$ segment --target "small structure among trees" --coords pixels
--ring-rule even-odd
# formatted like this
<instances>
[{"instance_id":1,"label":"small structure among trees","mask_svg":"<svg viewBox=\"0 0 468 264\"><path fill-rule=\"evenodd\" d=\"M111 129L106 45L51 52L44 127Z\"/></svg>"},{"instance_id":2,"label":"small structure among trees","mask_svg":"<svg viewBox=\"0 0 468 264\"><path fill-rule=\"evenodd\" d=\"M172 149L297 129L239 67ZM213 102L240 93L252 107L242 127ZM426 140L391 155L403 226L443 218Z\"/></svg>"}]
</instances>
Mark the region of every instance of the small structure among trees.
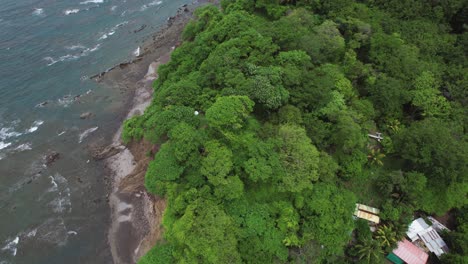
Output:
<instances>
[{"instance_id":1,"label":"small structure among trees","mask_svg":"<svg viewBox=\"0 0 468 264\"><path fill-rule=\"evenodd\" d=\"M380 212L380 210L369 206L357 203L356 204L355 210L353 215L359 218L364 219L373 223L378 224L380 223L380 218L378 215Z\"/></svg>"},{"instance_id":2,"label":"small structure among trees","mask_svg":"<svg viewBox=\"0 0 468 264\"><path fill-rule=\"evenodd\" d=\"M427 246L428 251L432 252L438 257L445 253L448 253L448 248L446 244L434 228L426 223L423 218L418 218L411 223L408 230L407 235L413 243L417 243L421 242L426 248Z\"/></svg>"},{"instance_id":3,"label":"small structure among trees","mask_svg":"<svg viewBox=\"0 0 468 264\"><path fill-rule=\"evenodd\" d=\"M382 135L382 133L378 132L376 132L374 136L374 134L368 134L368 136L375 139L380 142L380 141L384 139Z\"/></svg>"},{"instance_id":4,"label":"small structure among trees","mask_svg":"<svg viewBox=\"0 0 468 264\"><path fill-rule=\"evenodd\" d=\"M404 263L419 264L426 264L428 259L428 254L418 247L409 241L405 239L397 243L398 247L391 253L386 257L395 264L406 262Z\"/></svg>"}]
</instances>

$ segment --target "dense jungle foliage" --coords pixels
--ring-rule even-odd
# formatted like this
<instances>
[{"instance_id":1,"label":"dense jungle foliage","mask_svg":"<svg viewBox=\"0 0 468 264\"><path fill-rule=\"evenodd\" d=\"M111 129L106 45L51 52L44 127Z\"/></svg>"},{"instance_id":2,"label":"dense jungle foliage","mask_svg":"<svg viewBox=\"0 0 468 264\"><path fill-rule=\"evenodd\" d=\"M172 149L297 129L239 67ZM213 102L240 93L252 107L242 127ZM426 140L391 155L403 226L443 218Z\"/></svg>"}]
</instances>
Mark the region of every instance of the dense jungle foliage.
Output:
<instances>
[{"instance_id":1,"label":"dense jungle foliage","mask_svg":"<svg viewBox=\"0 0 468 264\"><path fill-rule=\"evenodd\" d=\"M468 180L468 146L467 127L468 81L467 60L468 36L466 32L467 2L462 0L360 0L223 0L220 7L209 5L198 9L183 33L184 42L173 52L169 63L160 67L153 102L143 115L126 121L123 136L125 141L144 139L161 146L147 170L145 185L150 192L167 198L168 204L163 219L164 241L154 247L140 262L147 263L381 263L384 256L404 234L414 212L439 215L467 204ZM352 218L356 201L380 208L382 222L377 232L370 233L367 221ZM467 248L462 246L441 260L447 263L467 263ZM466 222L451 236L466 243ZM380 131L384 139L380 142L367 136Z\"/></svg>"}]
</instances>

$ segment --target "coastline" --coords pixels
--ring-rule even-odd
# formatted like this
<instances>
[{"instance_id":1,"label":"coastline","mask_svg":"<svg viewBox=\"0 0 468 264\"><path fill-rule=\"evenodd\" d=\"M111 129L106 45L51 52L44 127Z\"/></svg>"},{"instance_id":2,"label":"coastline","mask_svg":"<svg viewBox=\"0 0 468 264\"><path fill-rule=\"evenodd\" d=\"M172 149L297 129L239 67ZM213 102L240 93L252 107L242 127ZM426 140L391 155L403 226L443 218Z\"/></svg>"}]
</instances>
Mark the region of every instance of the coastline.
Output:
<instances>
[{"instance_id":1,"label":"coastline","mask_svg":"<svg viewBox=\"0 0 468 264\"><path fill-rule=\"evenodd\" d=\"M150 150L157 151L153 145L143 140L139 142L134 142L124 145L121 140L122 125L113 137L112 144L104 148L94 151L95 158L104 161L110 182L108 198L110 209L111 225L108 232L108 241L114 263L118 264L135 263L162 237L161 220L166 203L164 199L146 192L144 185L144 176L151 158L145 154ZM182 5L175 16L169 18L167 24L158 32L145 41L140 48L141 52L134 60L120 64L92 77L93 80L125 91L129 90L130 96L128 102L122 107L129 109L122 121L136 115L142 114L151 103L153 91L152 84L157 77L158 66L169 61L171 52L182 42L181 34L185 26L192 17L193 10L199 6L210 1L198 1L190 5Z\"/></svg>"}]
</instances>

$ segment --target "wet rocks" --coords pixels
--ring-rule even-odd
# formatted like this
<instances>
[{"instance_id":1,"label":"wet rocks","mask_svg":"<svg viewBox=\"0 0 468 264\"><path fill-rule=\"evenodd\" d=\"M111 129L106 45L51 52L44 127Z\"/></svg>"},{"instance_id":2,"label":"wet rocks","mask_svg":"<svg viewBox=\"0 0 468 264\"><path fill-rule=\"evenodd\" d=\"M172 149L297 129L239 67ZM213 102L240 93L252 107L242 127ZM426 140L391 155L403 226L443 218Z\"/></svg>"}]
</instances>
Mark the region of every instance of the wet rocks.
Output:
<instances>
[{"instance_id":1,"label":"wet rocks","mask_svg":"<svg viewBox=\"0 0 468 264\"><path fill-rule=\"evenodd\" d=\"M100 148L94 150L92 155L94 159L99 160L101 160L115 155L125 149L125 146L121 145L117 143L115 143L103 148L98 149Z\"/></svg>"},{"instance_id":2,"label":"wet rocks","mask_svg":"<svg viewBox=\"0 0 468 264\"><path fill-rule=\"evenodd\" d=\"M145 29L147 26L146 24L143 24L141 27L133 31L133 33L137 33Z\"/></svg>"},{"instance_id":3,"label":"wet rocks","mask_svg":"<svg viewBox=\"0 0 468 264\"><path fill-rule=\"evenodd\" d=\"M46 155L44 159L45 161L45 165L48 167L58 160L60 157L60 153L59 153L55 151L52 151Z\"/></svg>"},{"instance_id":4,"label":"wet rocks","mask_svg":"<svg viewBox=\"0 0 468 264\"><path fill-rule=\"evenodd\" d=\"M94 115L90 112L85 112L80 115L80 119L87 119L93 116Z\"/></svg>"}]
</instances>

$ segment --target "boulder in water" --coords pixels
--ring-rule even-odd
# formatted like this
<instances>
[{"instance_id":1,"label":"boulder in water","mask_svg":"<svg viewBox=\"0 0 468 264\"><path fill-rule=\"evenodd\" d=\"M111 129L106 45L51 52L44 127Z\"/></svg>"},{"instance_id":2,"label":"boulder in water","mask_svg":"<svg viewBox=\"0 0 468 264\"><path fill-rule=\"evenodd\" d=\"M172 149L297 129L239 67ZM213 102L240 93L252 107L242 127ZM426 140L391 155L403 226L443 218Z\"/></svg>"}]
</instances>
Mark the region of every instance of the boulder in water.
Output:
<instances>
[{"instance_id":1,"label":"boulder in water","mask_svg":"<svg viewBox=\"0 0 468 264\"><path fill-rule=\"evenodd\" d=\"M57 161L60 157L60 153L56 152L57 151L53 151L51 152L45 156L45 164L46 166L50 166L53 163Z\"/></svg>"},{"instance_id":2,"label":"boulder in water","mask_svg":"<svg viewBox=\"0 0 468 264\"><path fill-rule=\"evenodd\" d=\"M80 119L85 119L90 118L93 114L90 112L87 112L83 113L80 115Z\"/></svg>"}]
</instances>

